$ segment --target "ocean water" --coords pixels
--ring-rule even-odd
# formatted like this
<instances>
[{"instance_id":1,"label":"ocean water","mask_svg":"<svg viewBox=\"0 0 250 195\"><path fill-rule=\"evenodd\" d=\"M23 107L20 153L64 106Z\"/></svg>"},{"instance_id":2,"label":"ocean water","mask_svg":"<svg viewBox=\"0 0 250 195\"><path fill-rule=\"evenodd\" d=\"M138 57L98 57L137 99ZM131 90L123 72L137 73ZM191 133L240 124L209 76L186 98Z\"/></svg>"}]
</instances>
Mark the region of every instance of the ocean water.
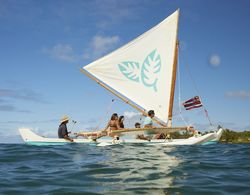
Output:
<instances>
[{"instance_id":1,"label":"ocean water","mask_svg":"<svg viewBox=\"0 0 250 195\"><path fill-rule=\"evenodd\" d=\"M136 144L117 145L102 147L98 147L94 145L74 144L59 146L33 146L22 144L0 144L0 194L107 194L188 194L226 194L250 194L250 144L218 144L203 146L199 145L191 146L165 147L141 145Z\"/></svg>"}]
</instances>

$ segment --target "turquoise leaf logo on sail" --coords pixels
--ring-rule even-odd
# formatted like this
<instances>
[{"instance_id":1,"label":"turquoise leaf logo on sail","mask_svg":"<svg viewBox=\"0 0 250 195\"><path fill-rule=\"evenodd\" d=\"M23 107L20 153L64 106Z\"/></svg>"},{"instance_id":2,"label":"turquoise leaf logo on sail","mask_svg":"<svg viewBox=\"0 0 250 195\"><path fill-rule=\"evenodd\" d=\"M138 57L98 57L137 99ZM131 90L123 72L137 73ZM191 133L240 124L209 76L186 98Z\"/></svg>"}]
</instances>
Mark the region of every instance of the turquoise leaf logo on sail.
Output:
<instances>
[{"instance_id":1,"label":"turquoise leaf logo on sail","mask_svg":"<svg viewBox=\"0 0 250 195\"><path fill-rule=\"evenodd\" d=\"M151 88L156 92L157 92L157 87L158 75L160 71L161 67L161 59L159 54L158 54L156 49L155 49L147 56L146 57L143 62L141 68L139 63L138 62L128 61L123 62L119 64L118 65L120 72L128 79L132 81L139 82L140 82L145 86Z\"/></svg>"},{"instance_id":2,"label":"turquoise leaf logo on sail","mask_svg":"<svg viewBox=\"0 0 250 195\"><path fill-rule=\"evenodd\" d=\"M157 86L158 77L157 77L159 72L161 68L161 61L160 56L161 55L157 54L156 50L154 50L147 56L143 63L141 70L141 76L143 84L148 87L153 87L154 91L157 91Z\"/></svg>"},{"instance_id":3,"label":"turquoise leaf logo on sail","mask_svg":"<svg viewBox=\"0 0 250 195\"><path fill-rule=\"evenodd\" d=\"M124 62L120 64L118 64L120 70L123 74L124 76L133 81L139 82L140 71L139 68L139 63L130 61L126 61L128 62Z\"/></svg>"}]
</instances>

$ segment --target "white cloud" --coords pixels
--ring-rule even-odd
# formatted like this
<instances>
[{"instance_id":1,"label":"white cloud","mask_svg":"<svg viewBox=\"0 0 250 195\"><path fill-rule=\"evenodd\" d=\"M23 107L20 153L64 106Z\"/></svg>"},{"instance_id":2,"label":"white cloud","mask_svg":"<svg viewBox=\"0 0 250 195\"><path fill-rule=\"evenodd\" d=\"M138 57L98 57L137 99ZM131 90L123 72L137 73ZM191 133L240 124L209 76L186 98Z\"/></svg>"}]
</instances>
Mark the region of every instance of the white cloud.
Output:
<instances>
[{"instance_id":1,"label":"white cloud","mask_svg":"<svg viewBox=\"0 0 250 195\"><path fill-rule=\"evenodd\" d=\"M95 11L92 12L92 15L97 18L97 23L96 23L99 28L106 28L111 25L118 23L127 19L133 19L137 16L138 8L142 9L142 5L136 1L128 1L106 0L105 3L100 3L100 1L96 0L91 2L91 7L95 7Z\"/></svg>"},{"instance_id":2,"label":"white cloud","mask_svg":"<svg viewBox=\"0 0 250 195\"><path fill-rule=\"evenodd\" d=\"M42 50L44 53L48 54L53 58L68 62L74 62L78 60L79 60L80 56L76 55L74 52L73 48L68 44L60 44L60 43L50 48L46 48Z\"/></svg>"},{"instance_id":3,"label":"white cloud","mask_svg":"<svg viewBox=\"0 0 250 195\"><path fill-rule=\"evenodd\" d=\"M143 117L141 113L137 112L129 111L125 111L123 115L124 115L125 119L124 123L125 127L132 128L130 127L134 127L135 123L138 122L142 124L143 124L144 117Z\"/></svg>"},{"instance_id":4,"label":"white cloud","mask_svg":"<svg viewBox=\"0 0 250 195\"><path fill-rule=\"evenodd\" d=\"M115 44L119 41L119 37L118 36L114 36L110 37L109 36L105 37L101 36L96 36L94 37L93 38L92 44L94 51L94 52L101 53L105 52L111 48L112 48L114 44Z\"/></svg>"},{"instance_id":5,"label":"white cloud","mask_svg":"<svg viewBox=\"0 0 250 195\"><path fill-rule=\"evenodd\" d=\"M217 67L221 64L221 60L219 55L215 54L214 54L210 56L209 60L209 64L213 67Z\"/></svg>"},{"instance_id":6,"label":"white cloud","mask_svg":"<svg viewBox=\"0 0 250 195\"><path fill-rule=\"evenodd\" d=\"M243 98L250 99L250 91L242 90L238 91L232 91L228 92L225 94L227 98L228 97L234 97Z\"/></svg>"},{"instance_id":7,"label":"white cloud","mask_svg":"<svg viewBox=\"0 0 250 195\"><path fill-rule=\"evenodd\" d=\"M49 55L52 58L67 62L77 62L84 59L88 59L92 60L102 56L104 55L113 49L116 48L120 40L119 36L105 36L95 35L91 40L87 49L85 49L82 55L77 54L74 50L72 46L68 44L61 44L59 43L54 46L51 48L46 48L42 49L42 52Z\"/></svg>"},{"instance_id":8,"label":"white cloud","mask_svg":"<svg viewBox=\"0 0 250 195\"><path fill-rule=\"evenodd\" d=\"M90 44L90 47L84 51L83 58L86 59L93 58L97 58L102 56L116 47L120 40L119 36L103 36L97 35L93 37Z\"/></svg>"},{"instance_id":9,"label":"white cloud","mask_svg":"<svg viewBox=\"0 0 250 195\"><path fill-rule=\"evenodd\" d=\"M124 114L124 116L128 118L129 119L133 118L134 117L142 115L141 113L129 111L125 111Z\"/></svg>"}]
</instances>

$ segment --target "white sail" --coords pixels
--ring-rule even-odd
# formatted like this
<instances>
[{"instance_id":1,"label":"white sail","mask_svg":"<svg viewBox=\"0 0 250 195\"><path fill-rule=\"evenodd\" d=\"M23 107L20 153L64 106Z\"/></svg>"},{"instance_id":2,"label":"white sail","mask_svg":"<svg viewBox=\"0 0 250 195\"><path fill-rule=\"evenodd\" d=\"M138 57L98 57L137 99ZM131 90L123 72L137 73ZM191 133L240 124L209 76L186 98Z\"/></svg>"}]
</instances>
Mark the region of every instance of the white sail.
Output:
<instances>
[{"instance_id":1,"label":"white sail","mask_svg":"<svg viewBox=\"0 0 250 195\"><path fill-rule=\"evenodd\" d=\"M179 11L176 12L151 29L127 44L111 53L89 64L83 68L98 79L147 111L151 109L155 111L155 116L165 122L168 120L171 85L176 43Z\"/></svg>"}]
</instances>

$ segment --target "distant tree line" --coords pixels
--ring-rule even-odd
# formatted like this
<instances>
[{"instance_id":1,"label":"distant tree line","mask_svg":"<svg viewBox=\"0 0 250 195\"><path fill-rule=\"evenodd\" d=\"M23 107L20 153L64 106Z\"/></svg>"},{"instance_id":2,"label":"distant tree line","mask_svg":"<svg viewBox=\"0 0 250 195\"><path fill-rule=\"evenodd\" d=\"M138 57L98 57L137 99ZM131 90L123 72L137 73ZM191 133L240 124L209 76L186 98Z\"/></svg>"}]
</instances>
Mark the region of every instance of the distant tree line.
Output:
<instances>
[{"instance_id":1,"label":"distant tree line","mask_svg":"<svg viewBox=\"0 0 250 195\"><path fill-rule=\"evenodd\" d=\"M221 143L250 143L250 131L237 132L232 130L226 129L225 131L224 129L222 136L220 140Z\"/></svg>"},{"instance_id":2,"label":"distant tree line","mask_svg":"<svg viewBox=\"0 0 250 195\"><path fill-rule=\"evenodd\" d=\"M237 132L232 130L226 129L223 132L222 136L219 142L222 143L250 143L250 131ZM179 132L174 132L170 134L172 139L185 139L190 137L194 135L190 132L186 131L177 131ZM211 132L207 132L206 132L202 134L206 134ZM212 132L214 131L210 131Z\"/></svg>"}]
</instances>

